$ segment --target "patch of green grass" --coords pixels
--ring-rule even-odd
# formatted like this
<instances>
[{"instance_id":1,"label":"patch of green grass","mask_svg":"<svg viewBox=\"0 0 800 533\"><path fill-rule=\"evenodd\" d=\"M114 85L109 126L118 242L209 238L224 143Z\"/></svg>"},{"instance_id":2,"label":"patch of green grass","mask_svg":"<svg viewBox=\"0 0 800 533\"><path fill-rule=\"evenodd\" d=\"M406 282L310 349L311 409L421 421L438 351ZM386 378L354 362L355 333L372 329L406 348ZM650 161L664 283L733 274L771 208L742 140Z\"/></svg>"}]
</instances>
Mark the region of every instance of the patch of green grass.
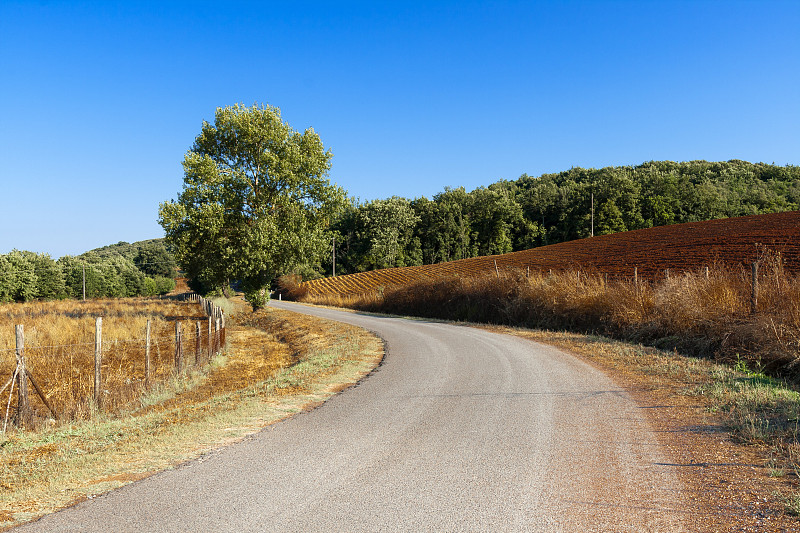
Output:
<instances>
[{"instance_id":1,"label":"patch of green grass","mask_svg":"<svg viewBox=\"0 0 800 533\"><path fill-rule=\"evenodd\" d=\"M268 392L276 389L297 388L305 388L321 374L341 365L346 358L346 354L360 351L364 349L358 342L341 336L334 347L320 350L315 350L302 360L295 364L284 369L278 374L264 383L264 390Z\"/></svg>"},{"instance_id":2,"label":"patch of green grass","mask_svg":"<svg viewBox=\"0 0 800 533\"><path fill-rule=\"evenodd\" d=\"M210 298L211 302L215 304L217 307L221 308L226 317L231 317L236 310L236 306L235 302L223 296Z\"/></svg>"},{"instance_id":3,"label":"patch of green grass","mask_svg":"<svg viewBox=\"0 0 800 533\"><path fill-rule=\"evenodd\" d=\"M214 356L206 366L198 368L192 367L187 367L183 372L173 375L164 383L157 383L148 391L141 395L139 403L140 407L144 408L159 404L175 397L181 393L194 388L200 384L207 376L210 370L224 366L227 361L227 357L223 351Z\"/></svg>"},{"instance_id":4,"label":"patch of green grass","mask_svg":"<svg viewBox=\"0 0 800 533\"><path fill-rule=\"evenodd\" d=\"M701 392L712 401L711 410L723 414L736 436L746 442L759 442L773 444L777 441L797 442L800 434L800 393L790 388L784 383L760 372L748 370L745 366L737 365L733 368L719 367L714 369L712 382L700 387Z\"/></svg>"},{"instance_id":5,"label":"patch of green grass","mask_svg":"<svg viewBox=\"0 0 800 533\"><path fill-rule=\"evenodd\" d=\"M800 492L796 492L784 498L786 511L793 516L800 516Z\"/></svg>"}]
</instances>

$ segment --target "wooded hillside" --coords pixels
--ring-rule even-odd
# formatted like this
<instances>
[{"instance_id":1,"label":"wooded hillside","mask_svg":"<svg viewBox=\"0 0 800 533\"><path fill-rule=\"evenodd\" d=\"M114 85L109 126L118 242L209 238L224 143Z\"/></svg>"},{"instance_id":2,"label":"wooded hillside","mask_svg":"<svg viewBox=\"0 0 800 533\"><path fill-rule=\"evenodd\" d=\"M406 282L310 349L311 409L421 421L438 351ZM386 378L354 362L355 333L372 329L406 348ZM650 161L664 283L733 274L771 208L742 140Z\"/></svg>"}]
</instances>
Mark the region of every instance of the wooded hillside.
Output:
<instances>
[{"instance_id":1,"label":"wooded hillside","mask_svg":"<svg viewBox=\"0 0 800 533\"><path fill-rule=\"evenodd\" d=\"M64 256L55 261L47 254L16 250L0 255L0 302L82 298L85 290L86 298L121 297L166 294L175 287L176 264L172 254L166 249L162 238L133 243L121 242L86 252L78 256Z\"/></svg>"},{"instance_id":2,"label":"wooded hillside","mask_svg":"<svg viewBox=\"0 0 800 533\"><path fill-rule=\"evenodd\" d=\"M602 235L664 225L795 210L800 208L800 168L732 160L727 162L648 162L640 165L592 169L574 168L558 173L535 177L524 175L513 181L505 180L468 192L463 188L447 189L430 199L423 197L411 200L397 197L360 203L352 202L333 223L336 240L336 272L342 274L385 268L430 264L522 250L574 240L594 235ZM332 274L331 259L320 264L304 266L298 272L308 279Z\"/></svg>"}]
</instances>

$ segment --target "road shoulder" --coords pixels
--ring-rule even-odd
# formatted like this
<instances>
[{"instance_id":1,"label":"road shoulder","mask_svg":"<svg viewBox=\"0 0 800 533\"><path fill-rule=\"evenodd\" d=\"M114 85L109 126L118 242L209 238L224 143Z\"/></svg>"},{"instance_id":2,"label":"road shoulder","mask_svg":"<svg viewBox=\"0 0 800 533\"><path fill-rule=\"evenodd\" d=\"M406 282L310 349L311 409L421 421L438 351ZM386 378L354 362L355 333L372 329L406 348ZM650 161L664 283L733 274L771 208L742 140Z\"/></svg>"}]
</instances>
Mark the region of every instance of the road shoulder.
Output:
<instances>
[{"instance_id":1,"label":"road shoulder","mask_svg":"<svg viewBox=\"0 0 800 533\"><path fill-rule=\"evenodd\" d=\"M711 371L712 363L669 354L653 349L591 336L491 326L478 326L491 331L518 336L558 347L595 366L608 375L635 399L671 460L688 497L705 516L696 517L699 530L714 531L795 531L800 525L798 519L785 512L785 500L794 488L789 476L776 476L769 466L770 452L767 447L736 442L720 417L710 412L708 400L698 393Z\"/></svg>"}]
</instances>

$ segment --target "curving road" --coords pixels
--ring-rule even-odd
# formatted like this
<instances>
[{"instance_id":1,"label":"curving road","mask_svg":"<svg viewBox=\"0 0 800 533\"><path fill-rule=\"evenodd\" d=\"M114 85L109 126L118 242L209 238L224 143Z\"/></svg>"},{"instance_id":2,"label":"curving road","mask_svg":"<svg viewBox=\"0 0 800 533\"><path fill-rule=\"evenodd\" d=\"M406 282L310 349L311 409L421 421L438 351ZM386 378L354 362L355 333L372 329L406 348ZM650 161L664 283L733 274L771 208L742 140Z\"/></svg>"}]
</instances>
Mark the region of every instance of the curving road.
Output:
<instances>
[{"instance_id":1,"label":"curving road","mask_svg":"<svg viewBox=\"0 0 800 533\"><path fill-rule=\"evenodd\" d=\"M354 324L376 332L386 341L387 355L382 366L360 384L331 399L319 408L271 426L243 442L24 526L21 531L502 531L683 531L690 512L675 474L637 404L601 372L556 349L514 337L440 323L368 316L274 301L273 306Z\"/></svg>"}]
</instances>

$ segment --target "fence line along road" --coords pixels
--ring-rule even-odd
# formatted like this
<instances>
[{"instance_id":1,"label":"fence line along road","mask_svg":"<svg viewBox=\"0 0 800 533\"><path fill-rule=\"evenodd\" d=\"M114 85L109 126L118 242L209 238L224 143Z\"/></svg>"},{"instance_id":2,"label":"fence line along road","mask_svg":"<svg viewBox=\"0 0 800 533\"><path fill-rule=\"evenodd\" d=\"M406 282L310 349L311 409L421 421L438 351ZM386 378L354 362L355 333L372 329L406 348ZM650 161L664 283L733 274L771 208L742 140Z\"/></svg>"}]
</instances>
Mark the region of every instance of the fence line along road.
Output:
<instances>
[{"instance_id":1,"label":"fence line along road","mask_svg":"<svg viewBox=\"0 0 800 533\"><path fill-rule=\"evenodd\" d=\"M30 425L33 414L28 387L29 382L52 417L58 419L59 415L27 364L24 329L23 325L19 324L15 326L15 354L16 362L13 371L0 390L0 395L9 390L8 402L9 408L16 388L16 402L13 406L13 417L11 408L6 410L3 427L4 432L10 420L17 426L22 427ZM208 361L225 346L226 336L225 315L222 309L210 300L193 293L178 295L178 299L199 304L207 316L207 328L202 328L200 322L196 321L195 334L195 354L194 365L198 366ZM95 324L93 389L93 400L98 410L103 408L103 397L101 393L103 386L102 368L104 351L102 329L103 317L96 317ZM144 342L144 372L143 381L146 390L151 387L151 341L156 340L151 334L151 319L148 318L144 339L114 339L114 343L123 342ZM176 319L174 337L174 373L184 370L183 333L180 321ZM75 348L79 344L70 345L28 346L26 350L68 348ZM207 329L205 348L203 344L203 329Z\"/></svg>"}]
</instances>

